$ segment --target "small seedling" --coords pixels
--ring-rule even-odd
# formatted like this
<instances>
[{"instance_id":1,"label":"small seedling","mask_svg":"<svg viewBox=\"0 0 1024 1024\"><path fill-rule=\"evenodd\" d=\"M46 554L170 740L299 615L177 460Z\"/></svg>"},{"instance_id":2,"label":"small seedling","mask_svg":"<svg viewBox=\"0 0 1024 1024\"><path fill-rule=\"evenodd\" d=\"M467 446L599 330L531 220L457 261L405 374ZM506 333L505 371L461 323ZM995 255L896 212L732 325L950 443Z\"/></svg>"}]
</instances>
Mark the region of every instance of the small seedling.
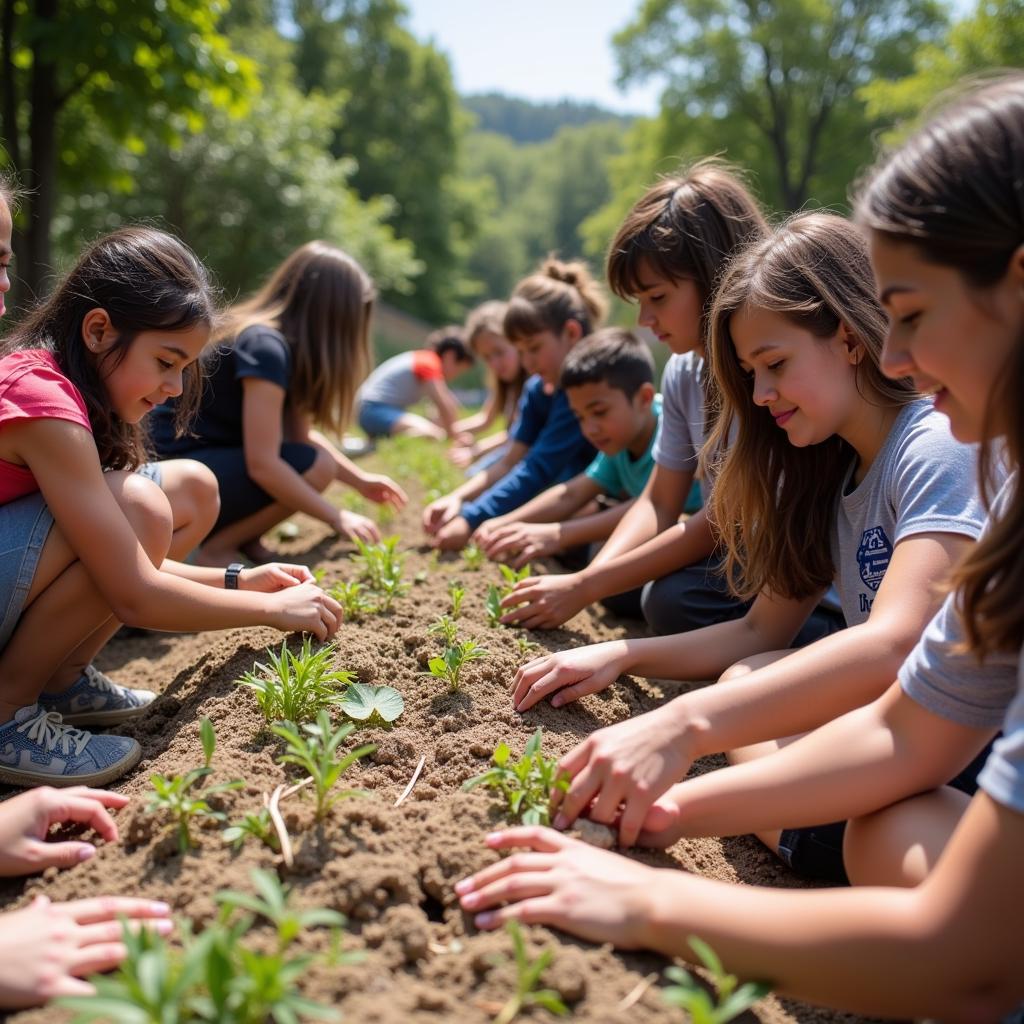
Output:
<instances>
[{"instance_id":1,"label":"small seedling","mask_svg":"<svg viewBox=\"0 0 1024 1024\"><path fill-rule=\"evenodd\" d=\"M204 760L204 768L209 770L216 747L216 737L214 728L212 722L207 715L201 718L199 731L201 744L203 750Z\"/></svg>"},{"instance_id":2,"label":"small seedling","mask_svg":"<svg viewBox=\"0 0 1024 1024\"><path fill-rule=\"evenodd\" d=\"M453 580L449 583L448 590L451 602L451 615L452 619L458 619L461 613L461 609L465 594L465 590L459 581Z\"/></svg>"},{"instance_id":3,"label":"small seedling","mask_svg":"<svg viewBox=\"0 0 1024 1024\"><path fill-rule=\"evenodd\" d=\"M377 513L377 522L381 528L386 528L392 524L396 517L396 512L393 506L388 503L383 503L378 506Z\"/></svg>"},{"instance_id":4,"label":"small seedling","mask_svg":"<svg viewBox=\"0 0 1024 1024\"><path fill-rule=\"evenodd\" d=\"M427 569L421 569L413 576L413 585L419 585L426 582L429 574Z\"/></svg>"},{"instance_id":5,"label":"small seedling","mask_svg":"<svg viewBox=\"0 0 1024 1024\"><path fill-rule=\"evenodd\" d=\"M510 1024L524 1010L537 1006L541 1007L558 1016L569 1016L569 1010L556 990L537 987L544 972L552 963L555 953L548 947L533 960L529 959L521 927L518 922L513 920L506 923L506 930L512 939L517 977L515 993L504 1005L494 1019L493 1024Z\"/></svg>"},{"instance_id":6,"label":"small seedling","mask_svg":"<svg viewBox=\"0 0 1024 1024\"><path fill-rule=\"evenodd\" d=\"M479 571L482 567L486 558L485 552L475 544L471 543L464 548L461 556L468 571Z\"/></svg>"},{"instance_id":7,"label":"small seedling","mask_svg":"<svg viewBox=\"0 0 1024 1024\"><path fill-rule=\"evenodd\" d=\"M405 558L397 552L398 536L391 536L376 544L370 544L358 539L353 540L358 550L349 557L360 569L360 579L365 580L373 590L379 591L383 589L383 582L389 578L401 580L401 569Z\"/></svg>"},{"instance_id":8,"label":"small seedling","mask_svg":"<svg viewBox=\"0 0 1024 1024\"><path fill-rule=\"evenodd\" d=\"M469 639L446 647L442 656L431 658L428 662L428 675L444 680L452 691L458 690L461 685L462 671L468 663L484 658L489 652L477 645L475 639Z\"/></svg>"},{"instance_id":9,"label":"small seedling","mask_svg":"<svg viewBox=\"0 0 1024 1024\"><path fill-rule=\"evenodd\" d=\"M428 627L428 634L440 636L446 647L450 647L456 643L458 626L451 616L446 613L440 616L437 620Z\"/></svg>"},{"instance_id":10,"label":"small seedling","mask_svg":"<svg viewBox=\"0 0 1024 1024\"><path fill-rule=\"evenodd\" d=\"M368 744L351 751L340 760L336 760L336 750L355 728L355 722L346 722L335 731L325 710L321 710L315 722L301 727L308 736L303 736L298 727L289 722L273 726L272 731L287 742L287 752L277 758L278 763L297 765L312 778L316 796L316 819L322 821L334 804L349 797L367 795L363 790L346 789L331 795L331 791L344 773L353 763L376 750L376 744Z\"/></svg>"},{"instance_id":11,"label":"small seedling","mask_svg":"<svg viewBox=\"0 0 1024 1024\"><path fill-rule=\"evenodd\" d=\"M533 652L539 648L539 644L521 635L516 635L516 643L519 654L524 657L530 656Z\"/></svg>"},{"instance_id":12,"label":"small seedling","mask_svg":"<svg viewBox=\"0 0 1024 1024\"><path fill-rule=\"evenodd\" d=\"M363 595L363 585L357 581L336 583L328 591L329 595L337 601L342 607L346 621L355 622L360 621L365 615L370 614L375 610L374 604Z\"/></svg>"},{"instance_id":13,"label":"small seedling","mask_svg":"<svg viewBox=\"0 0 1024 1024\"><path fill-rule=\"evenodd\" d=\"M255 838L276 853L280 848L280 842L273 824L267 807L262 807L257 813L247 812L241 820L231 825L223 831L222 837L225 842L231 844L237 851L247 838Z\"/></svg>"},{"instance_id":14,"label":"small seedling","mask_svg":"<svg viewBox=\"0 0 1024 1024\"><path fill-rule=\"evenodd\" d=\"M492 755L493 766L485 772L466 781L462 790L470 790L479 785L500 790L505 797L510 817L528 825L550 825L550 801L553 790L567 791L569 784L568 776L558 774L557 759L545 757L541 751L542 729L538 728L526 745L522 757L516 762L511 762L511 750L505 742L500 743Z\"/></svg>"},{"instance_id":15,"label":"small seedling","mask_svg":"<svg viewBox=\"0 0 1024 1024\"><path fill-rule=\"evenodd\" d=\"M501 589L501 595L503 598L512 593L517 583L530 577L531 573L531 567L527 565L518 570L516 570L503 563L499 565L499 569L505 582Z\"/></svg>"},{"instance_id":16,"label":"small seedling","mask_svg":"<svg viewBox=\"0 0 1024 1024\"><path fill-rule=\"evenodd\" d=\"M502 595L497 586L491 583L488 587L485 603L485 607L488 620L488 625L494 628L502 627L501 618L505 611L501 606Z\"/></svg>"},{"instance_id":17,"label":"small seedling","mask_svg":"<svg viewBox=\"0 0 1024 1024\"><path fill-rule=\"evenodd\" d=\"M738 977L726 972L718 956L707 943L695 936L689 936L689 944L711 976L716 994L710 993L684 968L677 966L667 968L664 975L675 984L664 989L663 998L668 1004L687 1010L691 1024L726 1024L751 1007L771 990L771 985L761 982L747 982L740 986Z\"/></svg>"},{"instance_id":18,"label":"small seedling","mask_svg":"<svg viewBox=\"0 0 1024 1024\"><path fill-rule=\"evenodd\" d=\"M338 708L349 718L367 724L390 725L404 712L404 700L400 692L391 686L354 683L349 686Z\"/></svg>"},{"instance_id":19,"label":"small seedling","mask_svg":"<svg viewBox=\"0 0 1024 1024\"><path fill-rule=\"evenodd\" d=\"M311 572L314 581L318 586L322 586L324 578L326 578L327 570L319 566L318 568L312 569Z\"/></svg>"},{"instance_id":20,"label":"small seedling","mask_svg":"<svg viewBox=\"0 0 1024 1024\"><path fill-rule=\"evenodd\" d=\"M285 721L300 723L314 719L320 710L337 704L343 695L342 688L354 679L353 672L332 670L330 663L335 650L331 643L313 653L311 638L305 637L298 656L283 643L279 654L267 649L270 664L255 663L253 672L248 673L237 683L254 691L259 706L267 722Z\"/></svg>"},{"instance_id":21,"label":"small seedling","mask_svg":"<svg viewBox=\"0 0 1024 1024\"><path fill-rule=\"evenodd\" d=\"M393 574L385 576L381 581L379 591L382 596L381 602L377 610L382 613L390 611L395 599L408 592L409 585L402 581L400 566Z\"/></svg>"}]
</instances>

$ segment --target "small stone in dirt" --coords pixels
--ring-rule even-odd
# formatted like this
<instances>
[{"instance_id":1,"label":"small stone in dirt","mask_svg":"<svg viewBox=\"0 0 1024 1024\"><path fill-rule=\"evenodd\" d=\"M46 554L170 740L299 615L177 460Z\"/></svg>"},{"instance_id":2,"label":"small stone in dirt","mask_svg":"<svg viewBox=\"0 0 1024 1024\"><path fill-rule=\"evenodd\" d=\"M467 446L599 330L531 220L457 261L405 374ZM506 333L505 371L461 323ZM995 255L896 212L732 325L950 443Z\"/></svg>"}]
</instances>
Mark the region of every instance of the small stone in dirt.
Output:
<instances>
[{"instance_id":1,"label":"small stone in dirt","mask_svg":"<svg viewBox=\"0 0 1024 1024\"><path fill-rule=\"evenodd\" d=\"M612 829L605 825L585 819L578 819L568 834L573 835L585 842L598 848L609 850L616 846L616 834Z\"/></svg>"}]
</instances>

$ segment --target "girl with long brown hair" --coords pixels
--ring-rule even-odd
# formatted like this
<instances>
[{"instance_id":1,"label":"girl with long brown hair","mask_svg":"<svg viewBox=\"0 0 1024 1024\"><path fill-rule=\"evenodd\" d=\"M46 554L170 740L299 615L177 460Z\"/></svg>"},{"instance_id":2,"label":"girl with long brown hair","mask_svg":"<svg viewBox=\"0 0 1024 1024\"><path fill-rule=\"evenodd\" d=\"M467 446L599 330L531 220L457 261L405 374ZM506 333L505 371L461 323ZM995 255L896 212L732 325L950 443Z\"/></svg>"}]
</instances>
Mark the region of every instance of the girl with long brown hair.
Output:
<instances>
[{"instance_id":1,"label":"girl with long brown hair","mask_svg":"<svg viewBox=\"0 0 1024 1024\"><path fill-rule=\"evenodd\" d=\"M174 402L156 414L152 427L152 442L160 459L186 456L210 467L220 484L221 506L217 522L197 555L200 563L216 565L234 562L241 555L258 564L274 556L258 542L263 533L298 510L324 522L343 535L369 541L379 540L379 530L369 518L335 507L320 494L334 479L349 485L370 500L399 507L407 500L401 488L387 477L360 471L318 428L340 436L351 416L355 391L369 369L370 321L376 294L372 280L354 259L337 248L315 240L292 252L256 294L230 308L215 331L211 365L195 422L188 431L176 430ZM173 487L160 480L174 500Z\"/></svg>"},{"instance_id":2,"label":"girl with long brown hair","mask_svg":"<svg viewBox=\"0 0 1024 1024\"><path fill-rule=\"evenodd\" d=\"M971 93L939 114L873 172L857 203L858 218L868 228L878 291L890 319L881 366L894 379L909 377L946 417L957 440L982 443L982 491L992 499L986 532L955 569L954 588L885 693L767 757L684 781L655 803L642 821L642 842L662 847L683 836L726 835L849 817L843 852L848 872L861 889L792 892L734 885L648 867L590 847L548 829L517 829L489 836L492 849L527 847L531 851L497 863L455 887L479 927L494 928L511 918L555 925L592 940L689 957L688 938L697 934L717 951L729 971L766 980L785 995L872 1016L994 1022L1024 1010L1024 952L1019 935L1024 903L1020 874L1024 853L1024 605L1021 601L1024 517L1020 478L1024 447L1024 81L1019 73ZM1001 730L972 800L944 785ZM1012 471L996 494L999 461Z\"/></svg>"}]
</instances>

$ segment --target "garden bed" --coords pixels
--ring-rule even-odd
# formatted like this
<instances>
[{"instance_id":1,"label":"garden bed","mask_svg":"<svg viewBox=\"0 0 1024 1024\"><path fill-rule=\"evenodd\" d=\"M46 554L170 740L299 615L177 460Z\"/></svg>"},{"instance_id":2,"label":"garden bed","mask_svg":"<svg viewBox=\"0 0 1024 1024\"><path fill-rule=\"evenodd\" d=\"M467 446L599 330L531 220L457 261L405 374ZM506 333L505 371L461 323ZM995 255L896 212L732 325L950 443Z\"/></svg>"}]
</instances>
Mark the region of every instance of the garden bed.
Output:
<instances>
[{"instance_id":1,"label":"garden bed","mask_svg":"<svg viewBox=\"0 0 1024 1024\"><path fill-rule=\"evenodd\" d=\"M162 899L200 928L217 913L212 894L222 888L250 890L253 867L277 868L299 905L333 908L349 917L344 947L366 951L361 964L310 969L300 985L305 994L341 1009L345 1020L365 1024L491 1021L514 987L510 938L505 932L478 934L457 904L452 884L495 858L483 845L483 834L504 821L499 800L486 788L463 793L462 782L486 769L495 746L504 739L517 755L538 725L544 728L544 752L559 756L594 729L649 709L687 686L664 687L633 679L558 711L545 704L521 716L512 710L507 684L527 655L516 642L520 631L488 628L483 605L488 584L499 581L493 563L471 572L457 556L445 555L436 566L426 548L416 548L424 490L415 480L402 479L413 501L387 530L404 538L406 580L427 573L387 614L344 624L337 638L337 667L353 671L362 682L393 685L404 695L405 712L392 728L364 728L349 740L377 743L377 751L346 772L343 784L370 790L369 797L340 802L319 825L308 795L294 795L281 804L296 855L290 869L266 846L249 840L237 851L224 842L217 822L193 829L197 847L181 855L172 824L145 812L153 771L171 775L202 765L199 718L209 715L218 735L212 783L244 778L245 786L221 798L229 822L259 808L263 794L301 775L274 762L283 742L267 730L251 691L235 684L282 636L267 628L197 635L151 634L115 637L97 663L117 681L160 691L150 713L128 730L143 746L144 760L117 788L134 799L118 816L121 844L101 846L93 860L75 868L5 885L4 908L20 906L38 892L58 901L108 892ZM579 1022L670 1022L684 1018L660 999L664 958L592 946L541 927L525 929L533 952L549 945L556 954L543 982L559 992ZM802 884L751 838L682 841L666 853L631 853L645 862L746 883L794 887ZM426 629L449 605L447 586L456 577L467 589L459 634L474 637L491 653L466 668L463 689L450 693L441 682L421 674L442 643ZM322 526L297 516L299 537L277 544L283 557L326 569L325 583L354 578L350 545L330 536ZM637 626L589 609L559 630L529 634L541 649L556 650L636 633ZM770 997L744 1019L766 1022L857 1020ZM68 1020L66 1012L51 1008L10 1016L19 1024ZM394 807L423 756L426 764L406 802ZM324 949L324 933L311 930L299 943ZM521 1019L555 1019L535 1009ZM719 768L720 760L708 759L697 770Z\"/></svg>"}]
</instances>

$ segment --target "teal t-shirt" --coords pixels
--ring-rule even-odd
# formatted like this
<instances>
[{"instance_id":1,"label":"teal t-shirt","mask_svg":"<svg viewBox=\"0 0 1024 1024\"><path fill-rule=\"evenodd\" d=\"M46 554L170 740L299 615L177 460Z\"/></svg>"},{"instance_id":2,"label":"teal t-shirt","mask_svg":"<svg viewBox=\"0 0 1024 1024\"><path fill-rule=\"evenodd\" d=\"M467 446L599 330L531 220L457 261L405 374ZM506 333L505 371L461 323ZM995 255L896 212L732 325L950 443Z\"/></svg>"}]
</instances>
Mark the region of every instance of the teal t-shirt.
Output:
<instances>
[{"instance_id":1,"label":"teal t-shirt","mask_svg":"<svg viewBox=\"0 0 1024 1024\"><path fill-rule=\"evenodd\" d=\"M654 399L652 407L656 422L656 426L646 450L639 458L634 459L626 448L611 457L600 452L584 472L593 480L608 494L614 497L637 497L643 490L654 467L654 449L660 428L661 418L662 398L659 393Z\"/></svg>"}]
</instances>

